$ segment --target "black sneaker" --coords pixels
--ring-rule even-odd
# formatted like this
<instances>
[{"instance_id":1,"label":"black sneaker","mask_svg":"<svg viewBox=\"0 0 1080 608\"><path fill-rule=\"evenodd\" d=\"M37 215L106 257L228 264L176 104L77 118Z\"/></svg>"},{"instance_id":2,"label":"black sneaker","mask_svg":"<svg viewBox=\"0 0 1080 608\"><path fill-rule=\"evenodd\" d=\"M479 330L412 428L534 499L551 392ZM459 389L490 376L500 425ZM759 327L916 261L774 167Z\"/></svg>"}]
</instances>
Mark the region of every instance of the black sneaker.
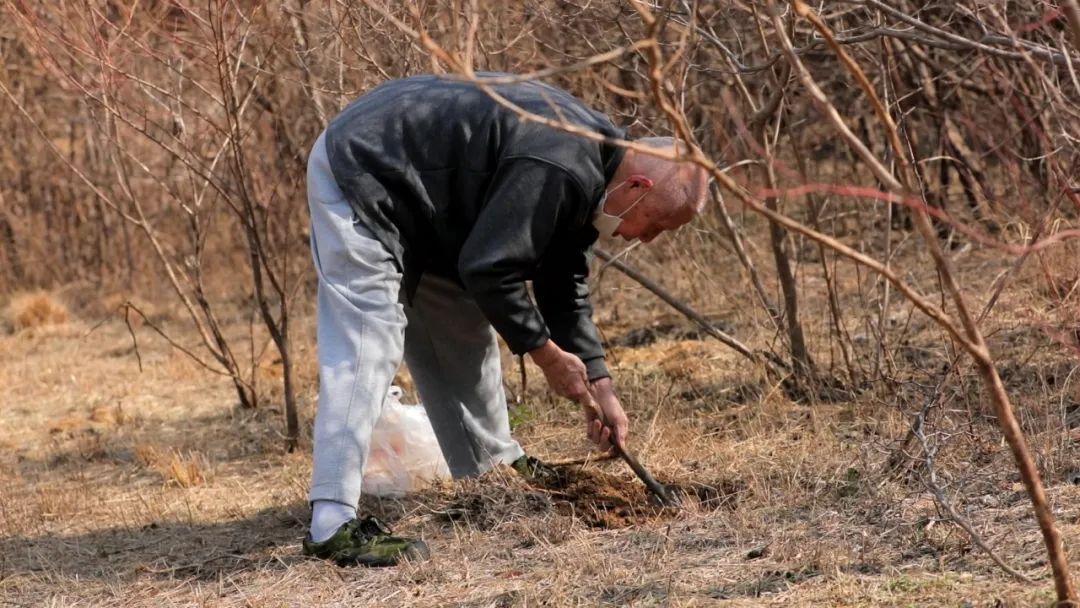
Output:
<instances>
[{"instance_id":1,"label":"black sneaker","mask_svg":"<svg viewBox=\"0 0 1080 608\"><path fill-rule=\"evenodd\" d=\"M373 567L393 566L405 560L416 561L430 558L430 551L425 542L419 540L392 536L392 531L372 515L361 519L354 519L344 524L329 538L322 542L314 542L309 535L303 540L303 550L304 554L334 561L338 566L352 566L357 565Z\"/></svg>"},{"instance_id":2,"label":"black sneaker","mask_svg":"<svg viewBox=\"0 0 1080 608\"><path fill-rule=\"evenodd\" d=\"M564 474L556 468L544 463L535 457L524 455L511 463L511 467L516 471L527 481L532 484L547 487L557 487L565 484Z\"/></svg>"}]
</instances>

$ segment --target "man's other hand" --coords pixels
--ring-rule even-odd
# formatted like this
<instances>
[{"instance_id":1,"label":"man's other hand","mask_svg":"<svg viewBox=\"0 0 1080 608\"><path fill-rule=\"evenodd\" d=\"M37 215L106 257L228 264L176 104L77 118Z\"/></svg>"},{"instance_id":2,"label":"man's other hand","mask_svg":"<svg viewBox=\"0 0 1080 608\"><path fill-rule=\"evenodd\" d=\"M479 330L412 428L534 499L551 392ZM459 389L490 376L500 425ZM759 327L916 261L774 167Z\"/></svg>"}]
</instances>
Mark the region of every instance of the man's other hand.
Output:
<instances>
[{"instance_id":1,"label":"man's other hand","mask_svg":"<svg viewBox=\"0 0 1080 608\"><path fill-rule=\"evenodd\" d=\"M589 439L597 444L598 448L605 451L611 449L613 441L617 441L619 446L626 446L629 427L628 419L615 392L611 378L600 378L590 384L591 393L595 404L602 412L607 425L600 419L596 407L584 406L586 429Z\"/></svg>"},{"instance_id":2,"label":"man's other hand","mask_svg":"<svg viewBox=\"0 0 1080 608\"><path fill-rule=\"evenodd\" d=\"M529 352L530 357L541 368L552 391L559 395L587 407L591 398L586 367L580 358L559 348L553 341L549 340L542 346Z\"/></svg>"}]
</instances>

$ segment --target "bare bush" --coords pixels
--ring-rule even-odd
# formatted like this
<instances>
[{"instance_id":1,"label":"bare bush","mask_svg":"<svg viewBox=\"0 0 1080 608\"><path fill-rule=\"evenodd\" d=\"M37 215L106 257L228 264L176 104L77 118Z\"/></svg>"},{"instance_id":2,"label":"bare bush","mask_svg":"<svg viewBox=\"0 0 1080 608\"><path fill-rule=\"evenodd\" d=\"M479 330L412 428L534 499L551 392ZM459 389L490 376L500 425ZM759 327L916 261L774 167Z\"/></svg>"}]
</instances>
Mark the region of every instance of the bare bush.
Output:
<instances>
[{"instance_id":1,"label":"bare bush","mask_svg":"<svg viewBox=\"0 0 1080 608\"><path fill-rule=\"evenodd\" d=\"M1076 3L839 1L813 8L801 2L459 2L269 3L253 6L216 0L200 7L164 2L101 6L64 2L41 5L8 0L0 33L0 126L13 144L0 151L0 163L18 177L0 186L0 293L75 281L164 289L181 303L201 338L200 362L232 378L241 402L254 406L257 365L267 342L274 344L284 365L285 401L291 399L289 304L309 294L302 181L307 144L342 105L378 82L423 71L472 78L477 70L503 71L557 83L628 127L631 135L672 134L700 145L693 160L712 170L721 189L696 228L629 260L645 274L665 267L663 287L707 312L713 293L744 292L746 322L726 341L791 371L787 393L800 401L868 398L911 414L917 425L897 439L891 463L944 414L924 415L901 398L914 385L937 386L943 370L974 395L966 415L999 423L1020 467L1049 551L1060 602L1076 601L1037 465L1054 459L1041 448L1028 449L1023 431L1066 428L1065 415L1027 409L1000 370L1023 365L997 334L1007 324L994 314L1002 298L1035 296L1030 318L1013 321L1029 340L1049 340L1057 357L1072 362L1080 351L1080 278L1076 270L1080 159L1080 11ZM742 268L743 285L720 284L714 276L720 263ZM240 338L228 331L238 318L261 326ZM936 323L936 343L925 343L927 323ZM286 433L295 441L295 418Z\"/></svg>"}]
</instances>

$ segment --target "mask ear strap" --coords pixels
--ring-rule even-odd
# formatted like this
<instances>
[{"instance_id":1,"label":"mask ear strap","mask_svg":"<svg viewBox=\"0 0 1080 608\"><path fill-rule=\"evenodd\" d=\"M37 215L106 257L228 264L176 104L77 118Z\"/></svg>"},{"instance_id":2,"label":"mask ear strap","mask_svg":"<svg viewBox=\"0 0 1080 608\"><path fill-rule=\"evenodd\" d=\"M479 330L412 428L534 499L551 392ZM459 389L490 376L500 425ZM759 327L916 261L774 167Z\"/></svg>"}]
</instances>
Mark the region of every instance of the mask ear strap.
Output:
<instances>
[{"instance_id":1,"label":"mask ear strap","mask_svg":"<svg viewBox=\"0 0 1080 608\"><path fill-rule=\"evenodd\" d=\"M629 180L624 180L613 187L605 191L604 197L606 201L606 199L609 195L613 193L627 184Z\"/></svg>"}]
</instances>

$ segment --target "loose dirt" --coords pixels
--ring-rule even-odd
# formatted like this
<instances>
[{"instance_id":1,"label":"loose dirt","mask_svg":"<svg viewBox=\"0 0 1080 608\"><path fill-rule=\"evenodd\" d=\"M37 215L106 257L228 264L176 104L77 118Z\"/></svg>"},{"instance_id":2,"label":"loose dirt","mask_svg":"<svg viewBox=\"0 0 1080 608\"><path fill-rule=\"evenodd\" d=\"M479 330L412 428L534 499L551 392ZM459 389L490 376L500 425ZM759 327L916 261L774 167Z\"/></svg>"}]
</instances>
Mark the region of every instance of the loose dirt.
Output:
<instances>
[{"instance_id":1,"label":"loose dirt","mask_svg":"<svg viewBox=\"0 0 1080 608\"><path fill-rule=\"evenodd\" d=\"M507 480L475 488L457 495L437 512L446 521L466 521L477 527L490 529L509 518L553 512L576 520L591 528L602 529L619 529L673 519L684 511L701 511L735 507L743 488L742 484L728 480L715 483L684 483L666 484L679 496L680 507L666 507L659 505L640 481L632 477L626 478L603 471L576 467L558 468L559 476L541 486L524 484L522 488L507 488Z\"/></svg>"}]
</instances>

